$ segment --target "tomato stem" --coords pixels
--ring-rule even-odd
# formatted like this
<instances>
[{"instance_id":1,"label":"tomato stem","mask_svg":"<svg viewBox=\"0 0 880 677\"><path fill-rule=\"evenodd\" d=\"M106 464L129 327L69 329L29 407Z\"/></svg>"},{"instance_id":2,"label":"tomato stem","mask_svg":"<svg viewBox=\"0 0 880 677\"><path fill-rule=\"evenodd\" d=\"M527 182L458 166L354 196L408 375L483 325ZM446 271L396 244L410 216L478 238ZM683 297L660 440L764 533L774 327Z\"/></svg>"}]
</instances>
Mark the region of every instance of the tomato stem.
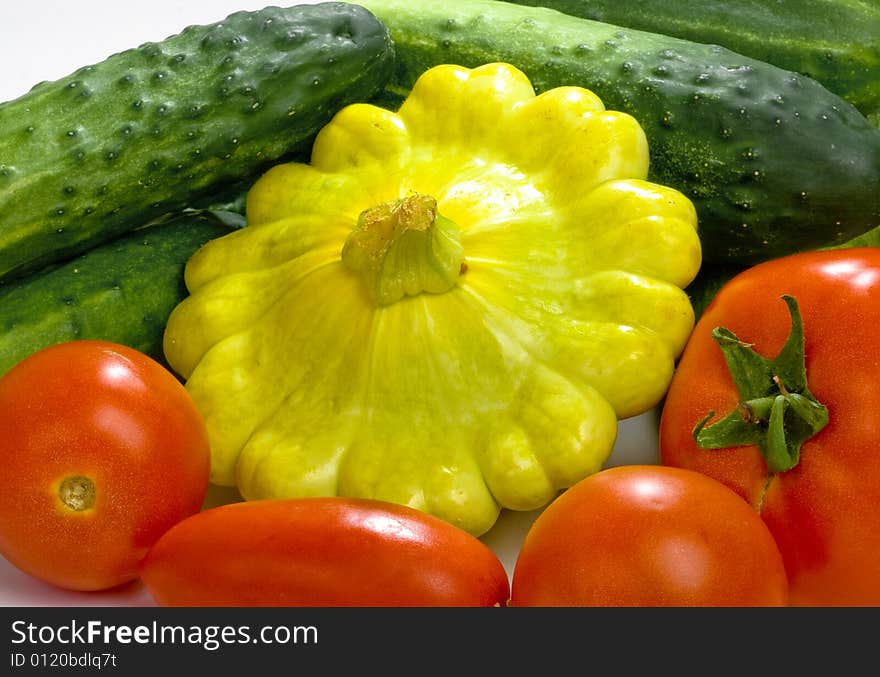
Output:
<instances>
[{"instance_id":1,"label":"tomato stem","mask_svg":"<svg viewBox=\"0 0 880 677\"><path fill-rule=\"evenodd\" d=\"M723 353L741 400L737 408L720 420L708 426L714 411L698 422L693 431L694 438L700 447L706 449L720 449L754 444L759 447L771 472L785 472L798 464L802 445L828 424L828 410L810 392L807 386L803 325L796 299L785 294L784 299L791 317L791 329L785 344L779 354L773 359L763 357L726 328L715 328L712 334Z\"/></svg>"},{"instance_id":2,"label":"tomato stem","mask_svg":"<svg viewBox=\"0 0 880 677\"><path fill-rule=\"evenodd\" d=\"M87 510L95 505L96 497L96 491L94 483L90 478L83 476L68 476L61 483L58 490L59 498L66 507L76 512Z\"/></svg>"}]
</instances>

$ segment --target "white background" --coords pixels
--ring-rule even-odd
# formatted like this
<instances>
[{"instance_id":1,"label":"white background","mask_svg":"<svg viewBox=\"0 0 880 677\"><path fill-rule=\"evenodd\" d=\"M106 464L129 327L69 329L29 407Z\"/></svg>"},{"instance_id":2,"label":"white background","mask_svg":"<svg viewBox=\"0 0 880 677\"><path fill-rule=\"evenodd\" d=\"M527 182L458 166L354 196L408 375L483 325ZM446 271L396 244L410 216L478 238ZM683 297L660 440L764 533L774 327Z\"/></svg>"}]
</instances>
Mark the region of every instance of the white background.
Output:
<instances>
[{"instance_id":1,"label":"white background","mask_svg":"<svg viewBox=\"0 0 880 677\"><path fill-rule=\"evenodd\" d=\"M159 41L191 24L203 24L219 21L232 12L243 9L259 9L270 3L250 0L192 0L176 3L169 0L129 1L88 0L76 2L45 1L38 4L8 1L0 3L0 102L18 98L39 81L58 79L83 66L98 62L112 54L148 41ZM115 604L146 605L152 603L146 591L137 583L110 592L92 593L75 593L59 590L23 575L0 557L0 605L108 605ZM653 411L621 423L618 441L608 465L657 462L657 413ZM508 571L512 573L517 551L537 512L523 513L504 512L495 527L482 538L498 554ZM208 506L228 500L231 493L215 489L209 497Z\"/></svg>"}]
</instances>

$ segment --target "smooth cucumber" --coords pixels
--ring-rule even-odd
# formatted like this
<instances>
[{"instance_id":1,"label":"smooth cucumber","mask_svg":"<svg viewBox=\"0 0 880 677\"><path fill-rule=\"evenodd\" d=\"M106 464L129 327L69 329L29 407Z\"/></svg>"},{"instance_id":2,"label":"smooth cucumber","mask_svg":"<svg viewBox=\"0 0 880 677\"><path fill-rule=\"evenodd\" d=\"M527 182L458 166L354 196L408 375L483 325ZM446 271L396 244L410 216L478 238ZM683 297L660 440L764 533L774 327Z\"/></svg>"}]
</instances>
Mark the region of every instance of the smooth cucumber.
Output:
<instances>
[{"instance_id":1,"label":"smooth cucumber","mask_svg":"<svg viewBox=\"0 0 880 677\"><path fill-rule=\"evenodd\" d=\"M796 251L840 243L880 225L880 132L858 110L814 80L722 48L574 17L546 8L520 6L496 0L447 0L442 3L413 3L402 0L362 0L388 27L395 43L396 63L393 87L404 93L425 69L443 62L472 66L491 61L506 61L525 71L539 92L560 85L579 85L595 91L609 108L628 112L637 119L647 133L651 155L650 179L680 189L693 200L699 215L705 261L752 263Z\"/></svg>"},{"instance_id":2,"label":"smooth cucumber","mask_svg":"<svg viewBox=\"0 0 880 677\"><path fill-rule=\"evenodd\" d=\"M384 25L362 7L348 3L330 2L235 13L218 23L188 27L176 35L121 52L56 81L39 84L23 96L0 105L0 279L16 276L82 251L164 214L173 212L215 192L226 184L260 172L281 158L308 148L316 133L342 105L374 96L390 74L394 50Z\"/></svg>"},{"instance_id":3,"label":"smooth cucumber","mask_svg":"<svg viewBox=\"0 0 880 677\"><path fill-rule=\"evenodd\" d=\"M156 224L124 234L60 265L0 284L0 375L28 355L52 344L77 339L104 339L127 345L162 360L162 338L169 313L186 295L184 268L186 262L203 243L233 231L228 221L207 212L185 213Z\"/></svg>"},{"instance_id":4,"label":"smooth cucumber","mask_svg":"<svg viewBox=\"0 0 880 677\"><path fill-rule=\"evenodd\" d=\"M698 42L717 44L740 53L811 77L858 108L866 116L880 114L880 3L869 0L685 0L507 0L517 4L552 8L572 15L641 30L665 34Z\"/></svg>"}]
</instances>

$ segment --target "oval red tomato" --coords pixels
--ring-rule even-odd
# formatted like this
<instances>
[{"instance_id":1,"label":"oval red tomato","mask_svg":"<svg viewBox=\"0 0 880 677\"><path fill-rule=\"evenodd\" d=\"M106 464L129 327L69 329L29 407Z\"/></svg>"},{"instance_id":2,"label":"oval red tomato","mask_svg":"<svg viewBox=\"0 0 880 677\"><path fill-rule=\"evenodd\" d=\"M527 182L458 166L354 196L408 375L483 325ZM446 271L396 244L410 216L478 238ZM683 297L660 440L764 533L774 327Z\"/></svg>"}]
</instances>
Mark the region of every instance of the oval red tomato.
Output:
<instances>
[{"instance_id":1,"label":"oval red tomato","mask_svg":"<svg viewBox=\"0 0 880 677\"><path fill-rule=\"evenodd\" d=\"M779 544L790 579L792 604L804 605L880 605L880 381L880 248L864 248L799 254L760 264L741 273L720 290L694 329L672 381L661 417L660 440L662 463L699 470L727 484L758 509ZM744 442L727 448L701 448L692 433L696 425L713 410L717 420L737 410L747 411L718 343L712 337L713 328L724 327L764 358L774 359L785 343L793 322L781 295L795 298L803 326L806 381L810 392L827 410L827 424L801 444L796 466L775 472L757 444ZM766 431L771 427L751 408L750 416ZM781 429L791 436L797 424L793 418Z\"/></svg>"},{"instance_id":2,"label":"oval red tomato","mask_svg":"<svg viewBox=\"0 0 880 677\"><path fill-rule=\"evenodd\" d=\"M481 540L443 520L409 507L375 500L334 497L317 498L275 499L233 503L206 510L177 524L154 545L143 564L141 578L160 606L490 606L507 604L509 589L508 575L499 559Z\"/></svg>"},{"instance_id":3,"label":"oval red tomato","mask_svg":"<svg viewBox=\"0 0 880 677\"><path fill-rule=\"evenodd\" d=\"M696 472L662 466L630 465L610 468L585 478L564 492L539 515L526 536L515 565L512 582L511 606L781 606L787 603L787 582L781 555L767 527L749 505L724 485Z\"/></svg>"},{"instance_id":4,"label":"oval red tomato","mask_svg":"<svg viewBox=\"0 0 880 677\"><path fill-rule=\"evenodd\" d=\"M157 538L178 521L200 510L208 488L209 454L207 434L201 417L183 386L168 370L142 353L121 345L99 341L75 341L52 346L29 356L0 378L0 456L3 460L4 482L0 497L0 553L21 570L56 586L79 590L99 590L136 579L140 562Z\"/></svg>"}]
</instances>

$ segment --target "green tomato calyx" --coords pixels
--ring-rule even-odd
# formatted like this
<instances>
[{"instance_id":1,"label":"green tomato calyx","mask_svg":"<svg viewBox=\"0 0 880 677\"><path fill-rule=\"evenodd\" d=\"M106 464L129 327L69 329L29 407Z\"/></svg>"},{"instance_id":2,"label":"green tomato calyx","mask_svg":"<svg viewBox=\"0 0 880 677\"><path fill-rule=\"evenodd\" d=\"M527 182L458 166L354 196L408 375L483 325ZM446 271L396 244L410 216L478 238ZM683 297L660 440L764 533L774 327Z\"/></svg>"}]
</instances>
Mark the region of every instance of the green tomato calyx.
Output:
<instances>
[{"instance_id":1,"label":"green tomato calyx","mask_svg":"<svg viewBox=\"0 0 880 677\"><path fill-rule=\"evenodd\" d=\"M807 386L803 324L796 300L788 295L782 297L787 305L791 318L791 331L780 353L773 359L764 358L726 328L715 328L711 334L721 348L740 397L740 404L725 417L711 425L706 424L715 415L712 411L695 426L693 435L700 448L713 449L757 445L766 459L768 469L775 473L787 471L798 464L802 444L819 432L828 422L828 410L810 392Z\"/></svg>"},{"instance_id":2,"label":"green tomato calyx","mask_svg":"<svg viewBox=\"0 0 880 677\"><path fill-rule=\"evenodd\" d=\"M347 238L342 250L342 261L348 268L361 274L373 302L380 306L389 305L407 296L413 296L423 293L443 293L453 288L464 269L460 228L453 222L438 213L436 200L428 195L413 194L398 200L380 204L361 213L357 225Z\"/></svg>"}]
</instances>

